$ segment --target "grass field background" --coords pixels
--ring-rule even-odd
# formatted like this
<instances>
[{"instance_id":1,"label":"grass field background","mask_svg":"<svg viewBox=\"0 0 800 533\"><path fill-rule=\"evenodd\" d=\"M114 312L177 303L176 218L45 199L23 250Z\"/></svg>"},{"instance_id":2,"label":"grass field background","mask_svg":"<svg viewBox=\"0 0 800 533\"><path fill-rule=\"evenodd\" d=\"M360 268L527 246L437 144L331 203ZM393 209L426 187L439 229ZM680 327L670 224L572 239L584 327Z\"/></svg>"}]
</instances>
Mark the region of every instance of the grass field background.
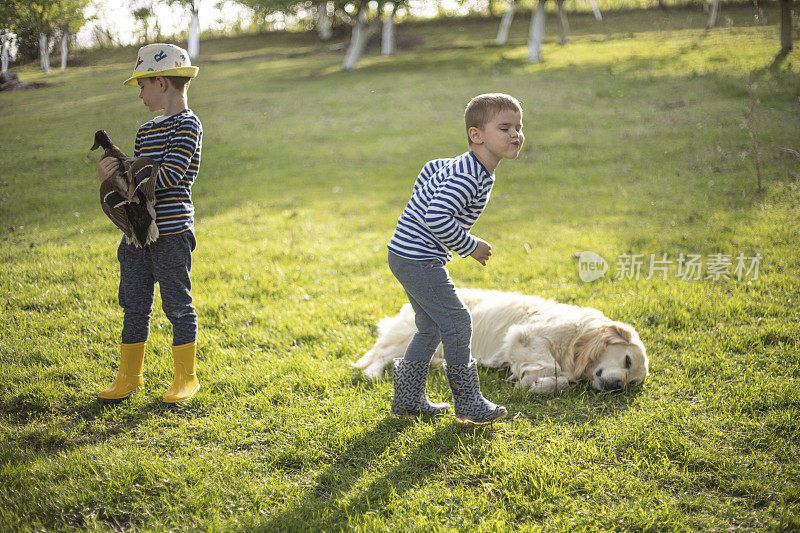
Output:
<instances>
[{"instance_id":1,"label":"grass field background","mask_svg":"<svg viewBox=\"0 0 800 533\"><path fill-rule=\"evenodd\" d=\"M102 128L129 154L137 126L150 118L133 88L121 86L135 57L135 48L83 54L77 67L45 77L29 67L18 71L25 82L45 79L59 86L0 95L0 509L0 529L353 530L797 530L800 526L800 357L798 225L800 162L779 148L800 149L800 62L795 53L777 57L777 6L756 22L751 8L723 8L720 28L706 33L701 9L616 13L599 23L587 15L573 16L571 42L560 48L552 16L541 65L525 62L527 19L516 20L509 46L491 45L497 22L471 20L403 25L398 36L416 44L387 59L371 52L353 73L339 72L342 56L304 34L263 35L203 42L200 75L191 86L190 105L204 123L203 162L193 193L198 244L192 274L200 327L198 372L203 389L184 409L163 410L160 398L172 378L171 331L157 298L145 364L146 388L123 405L104 409L94 397L116 374L121 313L116 301L118 232L102 214L97 199L96 153L87 154L94 130ZM385 265L385 244L424 162L466 150L461 115L468 98L488 90L514 93L524 104L526 144L518 160L500 164L491 202L472 232L493 244L495 253L486 269L471 260L455 260L450 268L457 285L519 291L595 308L638 329L651 358L651 375L642 386L618 395L600 395L583 384L555 398L534 397L506 382L505 371L481 370L484 393L509 408L512 420L483 429L461 427L450 417L429 424L390 418L391 378L372 384L355 375L349 365L373 344L375 321L398 310L405 297ZM758 279L677 279L616 279L614 262L621 254L762 256ZM581 283L571 253L591 249L610 260L612 271L596 283ZM756 103L753 123L762 156L764 191L757 191L748 121L748 77ZM432 398L450 398L442 373L434 371L427 387Z\"/></svg>"}]
</instances>

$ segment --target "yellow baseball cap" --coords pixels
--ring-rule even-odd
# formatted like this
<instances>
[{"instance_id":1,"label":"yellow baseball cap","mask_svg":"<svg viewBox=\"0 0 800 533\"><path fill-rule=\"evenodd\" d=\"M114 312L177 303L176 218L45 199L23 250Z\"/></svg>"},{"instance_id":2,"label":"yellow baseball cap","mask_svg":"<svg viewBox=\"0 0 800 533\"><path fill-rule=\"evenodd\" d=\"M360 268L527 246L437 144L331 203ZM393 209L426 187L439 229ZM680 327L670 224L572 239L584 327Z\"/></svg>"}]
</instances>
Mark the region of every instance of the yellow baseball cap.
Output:
<instances>
[{"instance_id":1,"label":"yellow baseball cap","mask_svg":"<svg viewBox=\"0 0 800 533\"><path fill-rule=\"evenodd\" d=\"M144 45L139 50L135 67L131 76L123 84L127 86L136 86L138 78L143 78L159 76L179 76L193 78L197 76L199 68L192 65L187 51L175 45L163 43Z\"/></svg>"}]
</instances>

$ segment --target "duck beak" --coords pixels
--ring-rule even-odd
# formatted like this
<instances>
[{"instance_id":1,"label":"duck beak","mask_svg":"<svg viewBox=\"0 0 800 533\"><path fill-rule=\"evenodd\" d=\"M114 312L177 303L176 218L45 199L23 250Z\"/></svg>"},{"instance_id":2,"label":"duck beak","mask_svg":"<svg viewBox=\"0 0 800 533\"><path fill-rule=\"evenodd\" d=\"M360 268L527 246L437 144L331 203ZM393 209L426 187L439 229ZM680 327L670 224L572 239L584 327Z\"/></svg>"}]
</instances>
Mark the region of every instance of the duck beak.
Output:
<instances>
[{"instance_id":1,"label":"duck beak","mask_svg":"<svg viewBox=\"0 0 800 533\"><path fill-rule=\"evenodd\" d=\"M93 151L99 148L100 146L98 142L96 140L95 142L90 149L91 150Z\"/></svg>"}]
</instances>

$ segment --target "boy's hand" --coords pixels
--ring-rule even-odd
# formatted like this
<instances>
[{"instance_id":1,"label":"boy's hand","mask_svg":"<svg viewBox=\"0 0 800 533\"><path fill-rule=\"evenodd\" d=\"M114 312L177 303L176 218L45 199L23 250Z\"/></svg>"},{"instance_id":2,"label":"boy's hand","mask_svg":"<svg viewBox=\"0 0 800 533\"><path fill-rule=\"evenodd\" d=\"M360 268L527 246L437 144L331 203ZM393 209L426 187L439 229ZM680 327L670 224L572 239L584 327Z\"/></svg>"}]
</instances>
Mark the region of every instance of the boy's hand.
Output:
<instances>
[{"instance_id":1,"label":"boy's hand","mask_svg":"<svg viewBox=\"0 0 800 533\"><path fill-rule=\"evenodd\" d=\"M117 170L119 166L119 162L117 158L113 157L105 157L105 155L101 157L101 158L98 164L98 178L101 183L107 179Z\"/></svg>"},{"instance_id":2,"label":"boy's hand","mask_svg":"<svg viewBox=\"0 0 800 533\"><path fill-rule=\"evenodd\" d=\"M476 237L478 244L475 250L469 255L484 266L492 254L492 248L490 244L485 241L481 239Z\"/></svg>"}]
</instances>

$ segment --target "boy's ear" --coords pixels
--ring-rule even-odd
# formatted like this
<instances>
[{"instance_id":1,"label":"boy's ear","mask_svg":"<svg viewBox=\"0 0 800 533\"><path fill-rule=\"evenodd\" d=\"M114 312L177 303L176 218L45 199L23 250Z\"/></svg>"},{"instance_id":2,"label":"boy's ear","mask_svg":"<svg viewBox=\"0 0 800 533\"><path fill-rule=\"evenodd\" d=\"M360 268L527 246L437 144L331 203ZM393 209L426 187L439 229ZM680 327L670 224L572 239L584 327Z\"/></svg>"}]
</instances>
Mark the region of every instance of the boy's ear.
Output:
<instances>
[{"instance_id":1,"label":"boy's ear","mask_svg":"<svg viewBox=\"0 0 800 533\"><path fill-rule=\"evenodd\" d=\"M483 143L480 129L474 126L473 126L468 129L468 137L470 141L474 144L481 144Z\"/></svg>"},{"instance_id":2,"label":"boy's ear","mask_svg":"<svg viewBox=\"0 0 800 533\"><path fill-rule=\"evenodd\" d=\"M167 90L168 86L168 82L165 77L161 76L157 76L155 77L154 78L155 82L159 84L159 89L163 92Z\"/></svg>"}]
</instances>

